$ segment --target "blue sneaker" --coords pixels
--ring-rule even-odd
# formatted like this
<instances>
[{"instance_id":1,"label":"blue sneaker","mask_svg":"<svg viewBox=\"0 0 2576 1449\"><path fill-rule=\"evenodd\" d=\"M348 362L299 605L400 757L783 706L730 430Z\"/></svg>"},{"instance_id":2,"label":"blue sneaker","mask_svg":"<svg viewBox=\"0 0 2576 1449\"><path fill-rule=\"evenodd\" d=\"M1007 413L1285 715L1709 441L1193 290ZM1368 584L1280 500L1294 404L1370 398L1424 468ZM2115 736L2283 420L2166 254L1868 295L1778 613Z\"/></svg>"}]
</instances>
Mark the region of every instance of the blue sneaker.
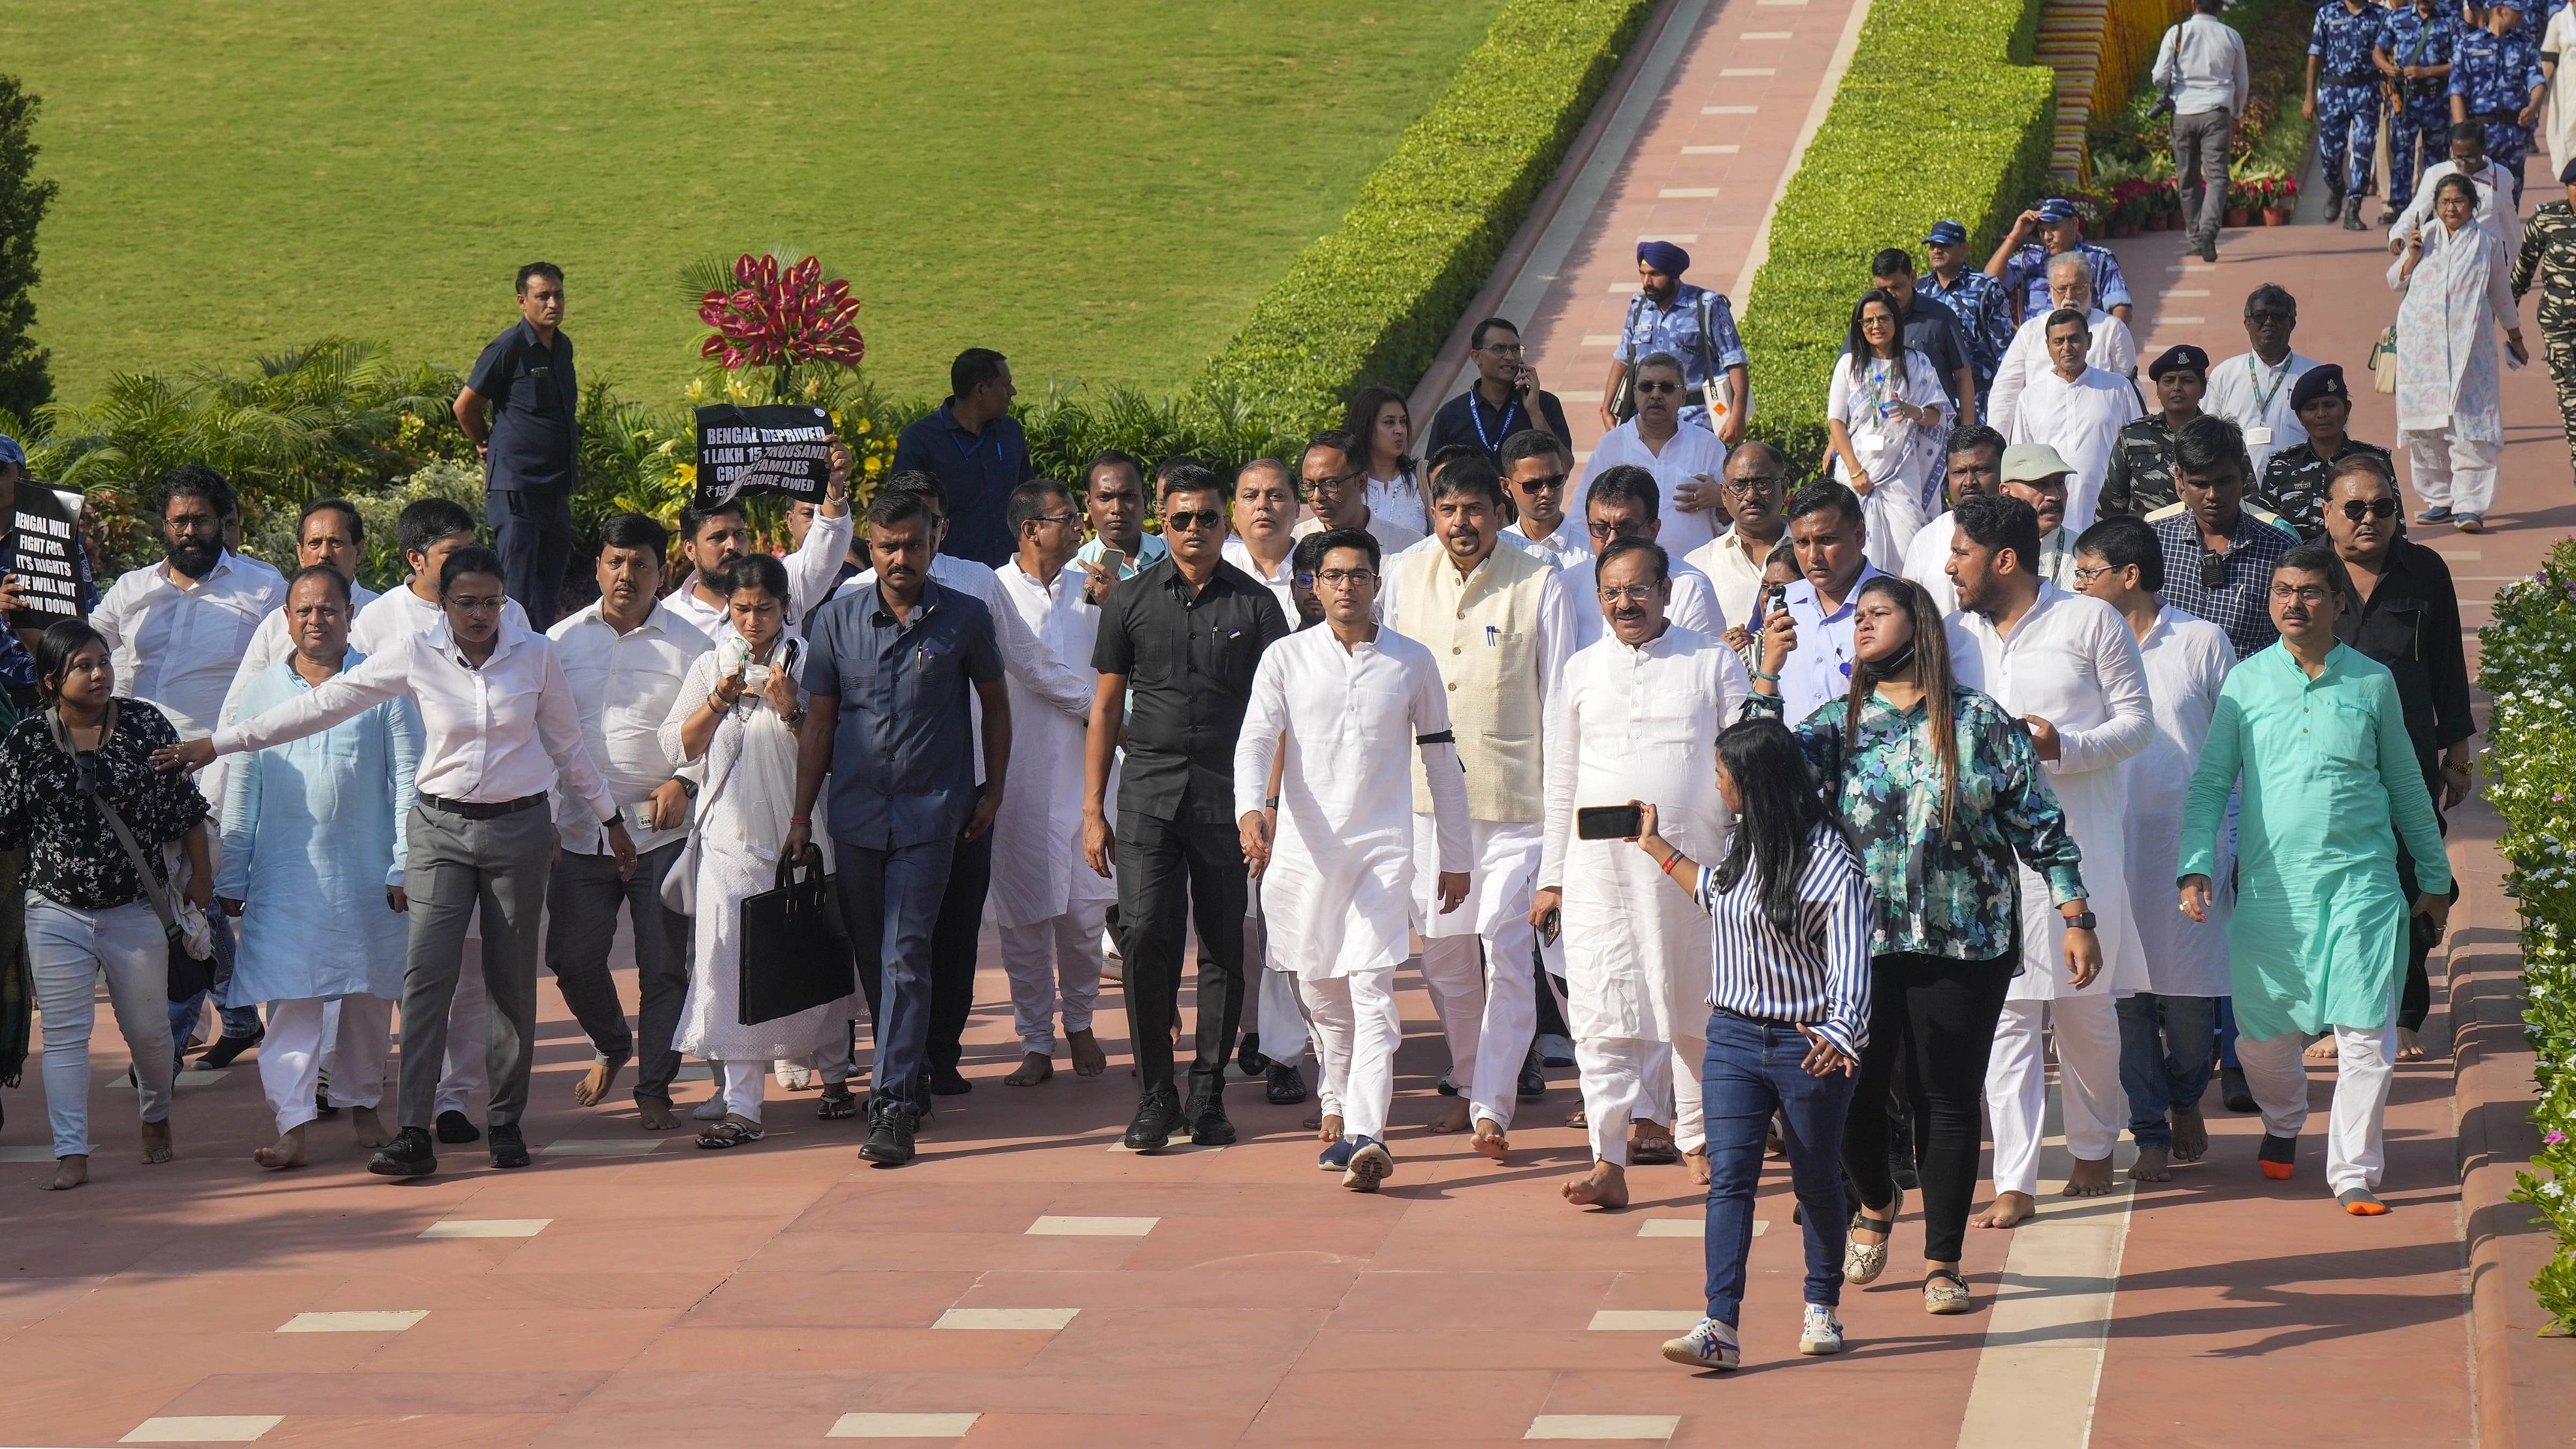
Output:
<instances>
[{"instance_id":1,"label":"blue sneaker","mask_svg":"<svg viewBox=\"0 0 2576 1449\"><path fill-rule=\"evenodd\" d=\"M1382 1142L1375 1138L1344 1139L1355 1144L1355 1150L1350 1152L1342 1184L1345 1188L1362 1193L1375 1193L1381 1184L1392 1175L1393 1164L1392 1156Z\"/></svg>"},{"instance_id":2,"label":"blue sneaker","mask_svg":"<svg viewBox=\"0 0 2576 1449\"><path fill-rule=\"evenodd\" d=\"M2452 510L2446 505L2435 505L2416 514L2415 521L2422 524L2431 524L2449 522L2453 518Z\"/></svg>"},{"instance_id":3,"label":"blue sneaker","mask_svg":"<svg viewBox=\"0 0 2576 1449\"><path fill-rule=\"evenodd\" d=\"M2452 518L2452 523L2460 531L2473 534L2482 532L2484 528L2482 515L2473 513L2457 513Z\"/></svg>"},{"instance_id":4,"label":"blue sneaker","mask_svg":"<svg viewBox=\"0 0 2576 1449\"><path fill-rule=\"evenodd\" d=\"M1703 1318L1698 1326L1682 1337L1664 1342L1661 1355L1671 1362L1710 1370L1731 1371L1740 1367L1741 1355L1736 1329L1713 1319Z\"/></svg>"},{"instance_id":5,"label":"blue sneaker","mask_svg":"<svg viewBox=\"0 0 2576 1449\"><path fill-rule=\"evenodd\" d=\"M1341 1172L1347 1169L1359 1145L1358 1139L1345 1136L1323 1150L1318 1159L1317 1165L1320 1170L1331 1172Z\"/></svg>"}]
</instances>

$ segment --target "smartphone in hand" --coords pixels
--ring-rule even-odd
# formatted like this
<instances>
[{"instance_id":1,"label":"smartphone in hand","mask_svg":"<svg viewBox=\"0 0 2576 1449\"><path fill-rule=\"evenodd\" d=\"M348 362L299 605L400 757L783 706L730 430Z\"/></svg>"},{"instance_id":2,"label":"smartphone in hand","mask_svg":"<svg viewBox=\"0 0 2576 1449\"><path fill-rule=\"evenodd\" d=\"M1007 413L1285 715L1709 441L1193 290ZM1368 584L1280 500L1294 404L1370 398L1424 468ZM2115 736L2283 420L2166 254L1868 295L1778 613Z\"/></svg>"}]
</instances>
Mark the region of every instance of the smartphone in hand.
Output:
<instances>
[{"instance_id":1,"label":"smartphone in hand","mask_svg":"<svg viewBox=\"0 0 2576 1449\"><path fill-rule=\"evenodd\" d=\"M1642 828L1642 810L1633 805L1578 807L1576 818L1577 838L1583 840L1624 840L1637 836Z\"/></svg>"}]
</instances>

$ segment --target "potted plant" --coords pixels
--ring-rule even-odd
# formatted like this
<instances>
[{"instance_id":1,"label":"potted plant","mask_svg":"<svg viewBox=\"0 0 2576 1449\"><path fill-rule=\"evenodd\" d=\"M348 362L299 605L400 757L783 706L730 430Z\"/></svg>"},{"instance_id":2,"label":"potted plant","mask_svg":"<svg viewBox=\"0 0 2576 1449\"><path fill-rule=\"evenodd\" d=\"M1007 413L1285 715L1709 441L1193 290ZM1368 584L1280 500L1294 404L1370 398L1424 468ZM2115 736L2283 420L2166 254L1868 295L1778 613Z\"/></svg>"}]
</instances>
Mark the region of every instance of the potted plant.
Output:
<instances>
[{"instance_id":1,"label":"potted plant","mask_svg":"<svg viewBox=\"0 0 2576 1449\"><path fill-rule=\"evenodd\" d=\"M2240 228L2248 225L2251 205L2250 189L2244 181L2234 181L2229 184L2223 216L2224 226L2231 228Z\"/></svg>"},{"instance_id":2,"label":"potted plant","mask_svg":"<svg viewBox=\"0 0 2576 1449\"><path fill-rule=\"evenodd\" d=\"M2298 187L2296 180L2287 176L2267 177L2268 193L2264 202L2264 220L2266 225L2276 226L2289 224L2296 202Z\"/></svg>"}]
</instances>

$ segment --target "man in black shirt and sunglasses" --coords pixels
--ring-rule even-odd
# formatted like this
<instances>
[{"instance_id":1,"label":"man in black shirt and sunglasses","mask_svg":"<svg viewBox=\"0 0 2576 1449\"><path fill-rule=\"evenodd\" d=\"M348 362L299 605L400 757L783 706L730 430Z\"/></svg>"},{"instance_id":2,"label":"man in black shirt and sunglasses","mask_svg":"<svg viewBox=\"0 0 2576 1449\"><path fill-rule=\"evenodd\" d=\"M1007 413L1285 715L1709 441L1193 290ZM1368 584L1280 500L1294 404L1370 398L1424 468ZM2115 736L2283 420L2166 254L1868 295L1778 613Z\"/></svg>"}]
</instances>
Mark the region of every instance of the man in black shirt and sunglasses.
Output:
<instances>
[{"instance_id":1,"label":"man in black shirt and sunglasses","mask_svg":"<svg viewBox=\"0 0 2576 1449\"><path fill-rule=\"evenodd\" d=\"M2173 446L2175 482L2181 501L2146 517L2158 537L2165 564L2164 602L2219 625L2227 633L2240 661L2273 643L2280 636L2269 614L2268 590L2273 562L2297 543L2296 534L2270 514L2244 504L2251 470L2240 428L2226 418L2205 412L2177 429Z\"/></svg>"}]
</instances>

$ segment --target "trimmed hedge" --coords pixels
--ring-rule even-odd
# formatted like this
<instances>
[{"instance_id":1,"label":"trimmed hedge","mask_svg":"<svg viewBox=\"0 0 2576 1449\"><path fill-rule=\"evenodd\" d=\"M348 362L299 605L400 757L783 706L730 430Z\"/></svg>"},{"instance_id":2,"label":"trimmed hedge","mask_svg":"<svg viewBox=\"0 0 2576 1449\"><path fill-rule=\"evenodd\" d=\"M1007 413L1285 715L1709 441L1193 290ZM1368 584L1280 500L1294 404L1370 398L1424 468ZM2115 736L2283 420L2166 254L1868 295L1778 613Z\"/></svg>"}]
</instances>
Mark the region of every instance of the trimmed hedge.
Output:
<instances>
[{"instance_id":1,"label":"trimmed hedge","mask_svg":"<svg viewBox=\"0 0 2576 1449\"><path fill-rule=\"evenodd\" d=\"M1368 178L1340 227L1308 246L1257 305L1243 330L1211 362L1199 387L1203 396L1239 397L1266 423L1296 433L1334 424L1353 390L1373 383L1408 389L1420 378L1524 219L1653 7L1653 0L1507 0L1482 43L1467 57L1449 88L1401 137L1394 153Z\"/></svg>"},{"instance_id":2,"label":"trimmed hedge","mask_svg":"<svg viewBox=\"0 0 2576 1449\"><path fill-rule=\"evenodd\" d=\"M1751 432L1783 447L1798 473L1811 472L1826 449L1823 416L1832 369L1874 251L1890 245L1916 250L1932 221L1958 220L1970 234L1972 265L1983 264L2027 199L2046 188L2055 116L2054 71L2029 62L2040 14L2040 0L1875 0L1844 80L1774 215L1767 258L1741 305L1756 402Z\"/></svg>"}]
</instances>

